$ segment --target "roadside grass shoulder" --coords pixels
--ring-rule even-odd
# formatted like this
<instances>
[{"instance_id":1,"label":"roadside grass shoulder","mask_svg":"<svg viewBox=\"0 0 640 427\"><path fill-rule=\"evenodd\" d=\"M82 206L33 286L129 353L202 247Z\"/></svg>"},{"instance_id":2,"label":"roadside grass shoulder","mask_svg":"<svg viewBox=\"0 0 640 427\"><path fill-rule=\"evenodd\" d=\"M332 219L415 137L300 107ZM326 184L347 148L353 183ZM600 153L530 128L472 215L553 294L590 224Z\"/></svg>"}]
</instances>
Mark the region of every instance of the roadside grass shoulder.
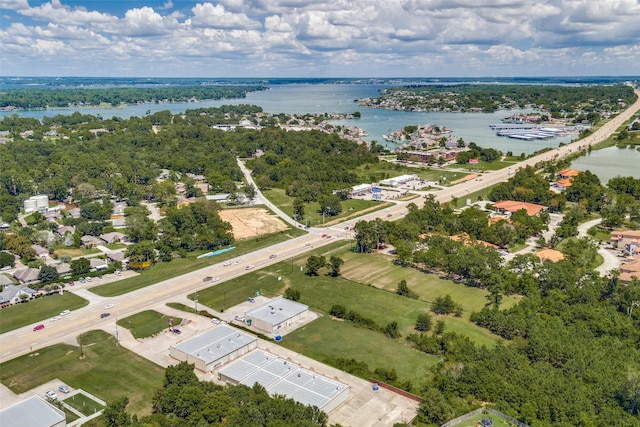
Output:
<instances>
[{"instance_id":1,"label":"roadside grass shoulder","mask_svg":"<svg viewBox=\"0 0 640 427\"><path fill-rule=\"evenodd\" d=\"M195 257L207 251L201 251L190 253L187 258L175 259L168 263L158 262L149 269L141 271L137 276L94 287L89 291L104 297L118 296L147 286L221 262L250 252L282 242L306 233L307 232L292 227L287 230L238 241L234 244L237 248L232 251L213 257L199 259Z\"/></svg>"},{"instance_id":2,"label":"roadside grass shoulder","mask_svg":"<svg viewBox=\"0 0 640 427\"><path fill-rule=\"evenodd\" d=\"M421 163L417 164L405 164L386 161L381 161L377 163L361 166L354 171L358 174L359 180L363 182L375 182L401 175L416 175L424 180L431 181L442 181L448 184L467 175L467 173L456 171L450 171L443 167L429 166Z\"/></svg>"},{"instance_id":3,"label":"roadside grass shoulder","mask_svg":"<svg viewBox=\"0 0 640 427\"><path fill-rule=\"evenodd\" d=\"M141 338L145 338L153 336L169 327L169 321L172 321L173 327L178 327L183 319L175 316L170 316L151 310L146 310L128 317L120 319L118 319L117 324L122 327L128 329L136 339Z\"/></svg>"},{"instance_id":4,"label":"roadside grass shoulder","mask_svg":"<svg viewBox=\"0 0 640 427\"><path fill-rule=\"evenodd\" d=\"M454 168L458 168L468 170L471 172L482 171L493 171L503 169L511 166L519 162L519 159L514 161L506 160L497 160L490 162L480 160L477 164L453 164L449 167Z\"/></svg>"},{"instance_id":5,"label":"roadside grass shoulder","mask_svg":"<svg viewBox=\"0 0 640 427\"><path fill-rule=\"evenodd\" d=\"M325 225L335 222L339 222L353 216L358 216L359 212L373 208L380 209L388 206L389 204L376 201L355 199L348 199L341 202L342 211L339 215L323 218L320 208L319 202L309 202L304 205L305 215L299 222L304 225L317 226L323 226L323 220ZM287 196L283 189L270 189L262 192L267 198L289 216L293 218L293 202L294 198Z\"/></svg>"},{"instance_id":6,"label":"roadside grass shoulder","mask_svg":"<svg viewBox=\"0 0 640 427\"><path fill-rule=\"evenodd\" d=\"M88 304L88 301L70 292L64 292L63 295L56 294L37 298L31 300L27 303L18 304L7 307L0 310L0 334L29 325L37 323L43 323L47 326L50 318L55 316L64 310L74 310L82 307Z\"/></svg>"},{"instance_id":7,"label":"roadside grass shoulder","mask_svg":"<svg viewBox=\"0 0 640 427\"><path fill-rule=\"evenodd\" d=\"M16 393L23 393L35 387L57 378L74 388L82 389L108 402L112 401L124 395L129 397L128 411L141 415L151 413L151 401L155 390L161 387L164 376L164 369L148 360L125 348L116 344L114 337L103 331L91 331L82 335L82 351L84 358L80 357L80 347L66 344L58 344L41 349L0 364L0 382Z\"/></svg>"}]
</instances>

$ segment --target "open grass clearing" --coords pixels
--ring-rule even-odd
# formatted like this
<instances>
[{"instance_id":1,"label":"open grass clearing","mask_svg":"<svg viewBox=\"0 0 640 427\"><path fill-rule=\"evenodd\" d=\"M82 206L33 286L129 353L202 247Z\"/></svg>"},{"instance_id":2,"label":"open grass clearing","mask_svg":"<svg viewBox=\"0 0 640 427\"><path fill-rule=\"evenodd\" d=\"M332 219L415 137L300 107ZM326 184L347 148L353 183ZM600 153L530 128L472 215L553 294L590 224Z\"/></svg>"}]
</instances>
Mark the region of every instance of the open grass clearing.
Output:
<instances>
[{"instance_id":1,"label":"open grass clearing","mask_svg":"<svg viewBox=\"0 0 640 427\"><path fill-rule=\"evenodd\" d=\"M206 310L201 310L195 311L195 304L192 308L184 304L180 303L171 302L166 304L167 306L168 307L188 313L197 314L211 319L215 317Z\"/></svg>"},{"instance_id":2,"label":"open grass clearing","mask_svg":"<svg viewBox=\"0 0 640 427\"><path fill-rule=\"evenodd\" d=\"M468 173L457 171L451 171L435 166L431 166L421 163L410 163L406 164L386 161L381 161L375 164L365 165L360 167L355 170L360 181L365 183L376 182L386 179L402 175L416 175L422 179L428 181L436 181L441 182L445 185L463 177Z\"/></svg>"},{"instance_id":3,"label":"open grass clearing","mask_svg":"<svg viewBox=\"0 0 640 427\"><path fill-rule=\"evenodd\" d=\"M31 300L27 303L18 304L7 307L0 310L0 334L29 325L40 323L44 323L46 328L50 319L65 310L74 310L82 307L88 304L88 301L70 292L64 292L64 295L57 294L36 298Z\"/></svg>"},{"instance_id":4,"label":"open grass clearing","mask_svg":"<svg viewBox=\"0 0 640 427\"><path fill-rule=\"evenodd\" d=\"M487 171L493 171L503 169L511 166L520 160L508 161L510 160L497 160L490 162L479 160L478 164L472 164L468 163L464 164L451 164L450 168L456 168L468 170L475 173Z\"/></svg>"},{"instance_id":5,"label":"open grass clearing","mask_svg":"<svg viewBox=\"0 0 640 427\"><path fill-rule=\"evenodd\" d=\"M161 387L164 376L164 369L144 358L116 344L114 337L102 331L90 331L82 336L82 350L84 357L80 359L80 347L66 344L59 344L47 347L0 364L0 381L15 393L22 393L57 378L74 388L84 390L107 402L109 402L126 395L129 399L128 412L140 414L147 414L151 412L151 400L156 389Z\"/></svg>"},{"instance_id":6,"label":"open grass clearing","mask_svg":"<svg viewBox=\"0 0 640 427\"><path fill-rule=\"evenodd\" d=\"M304 205L304 210L305 214L304 218L297 220L302 224L317 227L343 221L349 218L362 215L365 211L369 212L385 208L391 205L390 203L369 200L351 199L341 201L342 211L339 215L330 217L326 216L324 218L320 210L320 204L317 202L309 202ZM293 202L294 198L287 196L284 190L280 189L270 189L262 192L267 198L289 216L293 218Z\"/></svg>"},{"instance_id":7,"label":"open grass clearing","mask_svg":"<svg viewBox=\"0 0 640 427\"><path fill-rule=\"evenodd\" d=\"M236 249L213 257L198 259L196 257L208 251L198 251L189 254L187 258L175 259L168 263L158 262L149 269L142 271L137 276L117 281L91 288L91 292L101 296L108 297L117 296L181 275L215 264L219 263L232 258L297 237L307 232L292 227L285 231L241 240L234 243Z\"/></svg>"},{"instance_id":8,"label":"open grass clearing","mask_svg":"<svg viewBox=\"0 0 640 427\"><path fill-rule=\"evenodd\" d=\"M403 337L413 332L418 314L430 311L430 303L435 297L450 294L454 300L464 307L463 317L439 316L445 323L445 331L452 331L468 336L475 344L491 346L501 339L486 330L478 327L468 320L469 313L482 309L486 303L487 291L462 285L411 269L397 266L382 255L357 254L349 251L349 245L342 242L337 242L314 251L314 255L337 255L346 261L342 269L343 277L335 278L327 276L322 269L318 277L308 277L301 270L310 254L293 258L198 292L199 302L217 310L225 309L245 301L256 293L270 297L282 294L288 286L300 292L301 302L310 306L311 310L320 313L322 317L285 336L283 345L315 359L326 362L346 357L366 362L372 372L376 367L395 368L400 379L410 380L415 384L428 376L428 367L440 360L436 357L415 351L404 338L392 340L380 332L358 327L346 321L332 319L329 313L333 304L339 304L375 321L380 328L393 321L397 321ZM410 287L422 299L414 300L396 295L397 282L406 279ZM510 306L517 302L518 297L504 297L502 308Z\"/></svg>"},{"instance_id":9,"label":"open grass clearing","mask_svg":"<svg viewBox=\"0 0 640 427\"><path fill-rule=\"evenodd\" d=\"M120 319L116 322L120 326L129 329L133 336L137 339L145 338L153 336L170 327L170 321L174 327L178 327L183 319L174 316L170 316L151 310L147 310L128 317Z\"/></svg>"},{"instance_id":10,"label":"open grass clearing","mask_svg":"<svg viewBox=\"0 0 640 427\"><path fill-rule=\"evenodd\" d=\"M73 248L59 247L54 250L54 254L59 257L68 256L72 258L83 257L100 253L102 252L98 249L89 249Z\"/></svg>"},{"instance_id":11,"label":"open grass clearing","mask_svg":"<svg viewBox=\"0 0 640 427\"><path fill-rule=\"evenodd\" d=\"M105 408L101 404L82 393L77 393L62 400L67 404L86 416L89 416L104 409Z\"/></svg>"},{"instance_id":12,"label":"open grass clearing","mask_svg":"<svg viewBox=\"0 0 640 427\"><path fill-rule=\"evenodd\" d=\"M513 425L501 417L491 414L479 414L459 423L458 423L451 427L476 427L480 425L480 421L484 419L488 419L492 421L493 427L512 427Z\"/></svg>"}]
</instances>

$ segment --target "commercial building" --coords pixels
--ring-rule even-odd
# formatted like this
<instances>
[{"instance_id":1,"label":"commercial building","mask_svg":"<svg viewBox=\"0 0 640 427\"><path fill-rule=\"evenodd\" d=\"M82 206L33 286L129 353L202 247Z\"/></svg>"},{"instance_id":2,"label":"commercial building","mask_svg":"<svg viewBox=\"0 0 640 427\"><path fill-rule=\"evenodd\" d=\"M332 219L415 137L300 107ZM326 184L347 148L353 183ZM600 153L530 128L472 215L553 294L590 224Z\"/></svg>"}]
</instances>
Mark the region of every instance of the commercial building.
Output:
<instances>
[{"instance_id":1,"label":"commercial building","mask_svg":"<svg viewBox=\"0 0 640 427\"><path fill-rule=\"evenodd\" d=\"M175 359L195 364L195 368L203 372L210 372L256 348L257 344L257 338L227 325L221 324L199 335L170 348L170 355Z\"/></svg>"},{"instance_id":2,"label":"commercial building","mask_svg":"<svg viewBox=\"0 0 640 427\"><path fill-rule=\"evenodd\" d=\"M400 176L391 178L383 180L379 183L382 185L394 187L396 187L400 185L406 184L406 183L417 179L417 175L402 175Z\"/></svg>"},{"instance_id":3,"label":"commercial building","mask_svg":"<svg viewBox=\"0 0 640 427\"><path fill-rule=\"evenodd\" d=\"M292 399L304 405L316 406L327 414L349 398L349 387L344 384L303 368L289 361L262 350L257 349L220 370L218 375L220 379L232 384L241 384L252 386L257 383L263 386L270 395L282 395Z\"/></svg>"},{"instance_id":4,"label":"commercial building","mask_svg":"<svg viewBox=\"0 0 640 427\"><path fill-rule=\"evenodd\" d=\"M248 325L252 326L265 333L277 333L280 329L291 325L308 317L308 306L291 300L286 299L280 296L264 304L245 312L245 317Z\"/></svg>"},{"instance_id":5,"label":"commercial building","mask_svg":"<svg viewBox=\"0 0 640 427\"><path fill-rule=\"evenodd\" d=\"M66 426L66 418L65 413L37 396L33 396L29 398L0 411L0 426L5 427L62 427Z\"/></svg>"}]
</instances>

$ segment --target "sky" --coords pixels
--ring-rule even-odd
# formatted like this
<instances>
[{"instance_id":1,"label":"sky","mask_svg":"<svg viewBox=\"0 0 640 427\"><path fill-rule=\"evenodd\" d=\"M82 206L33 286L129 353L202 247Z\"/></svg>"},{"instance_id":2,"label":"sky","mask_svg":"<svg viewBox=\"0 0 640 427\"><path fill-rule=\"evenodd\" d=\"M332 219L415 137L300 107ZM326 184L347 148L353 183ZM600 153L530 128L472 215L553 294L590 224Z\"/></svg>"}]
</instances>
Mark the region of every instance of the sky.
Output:
<instances>
[{"instance_id":1,"label":"sky","mask_svg":"<svg viewBox=\"0 0 640 427\"><path fill-rule=\"evenodd\" d=\"M495 77L552 76L617 76L640 75L640 0L263 0L189 1L185 0L0 0L0 76L171 77Z\"/></svg>"}]
</instances>

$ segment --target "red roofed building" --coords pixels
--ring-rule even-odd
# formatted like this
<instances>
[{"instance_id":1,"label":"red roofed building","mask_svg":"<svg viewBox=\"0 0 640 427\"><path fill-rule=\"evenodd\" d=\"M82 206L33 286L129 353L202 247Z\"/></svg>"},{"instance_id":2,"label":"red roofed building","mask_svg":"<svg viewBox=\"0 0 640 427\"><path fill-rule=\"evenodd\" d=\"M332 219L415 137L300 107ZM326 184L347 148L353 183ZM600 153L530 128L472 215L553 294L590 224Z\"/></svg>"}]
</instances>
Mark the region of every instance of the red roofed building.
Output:
<instances>
[{"instance_id":1,"label":"red roofed building","mask_svg":"<svg viewBox=\"0 0 640 427\"><path fill-rule=\"evenodd\" d=\"M556 262L563 260L564 256L562 252L549 248L545 248L535 253L535 255L543 261L547 261Z\"/></svg>"},{"instance_id":2,"label":"red roofed building","mask_svg":"<svg viewBox=\"0 0 640 427\"><path fill-rule=\"evenodd\" d=\"M547 207L540 205L526 202L512 201L500 201L493 204L494 208L499 211L508 212L512 214L520 210L525 209L529 216L537 215L541 211L547 208Z\"/></svg>"},{"instance_id":3,"label":"red roofed building","mask_svg":"<svg viewBox=\"0 0 640 427\"><path fill-rule=\"evenodd\" d=\"M620 280L627 283L631 282L633 276L640 280L640 258L636 258L635 260L626 264L622 264L619 268L620 272L619 279Z\"/></svg>"},{"instance_id":4,"label":"red roofed building","mask_svg":"<svg viewBox=\"0 0 640 427\"><path fill-rule=\"evenodd\" d=\"M579 171L572 169L564 169L566 170L559 171L558 174L561 178L571 178L575 177L579 175L580 171Z\"/></svg>"}]
</instances>

